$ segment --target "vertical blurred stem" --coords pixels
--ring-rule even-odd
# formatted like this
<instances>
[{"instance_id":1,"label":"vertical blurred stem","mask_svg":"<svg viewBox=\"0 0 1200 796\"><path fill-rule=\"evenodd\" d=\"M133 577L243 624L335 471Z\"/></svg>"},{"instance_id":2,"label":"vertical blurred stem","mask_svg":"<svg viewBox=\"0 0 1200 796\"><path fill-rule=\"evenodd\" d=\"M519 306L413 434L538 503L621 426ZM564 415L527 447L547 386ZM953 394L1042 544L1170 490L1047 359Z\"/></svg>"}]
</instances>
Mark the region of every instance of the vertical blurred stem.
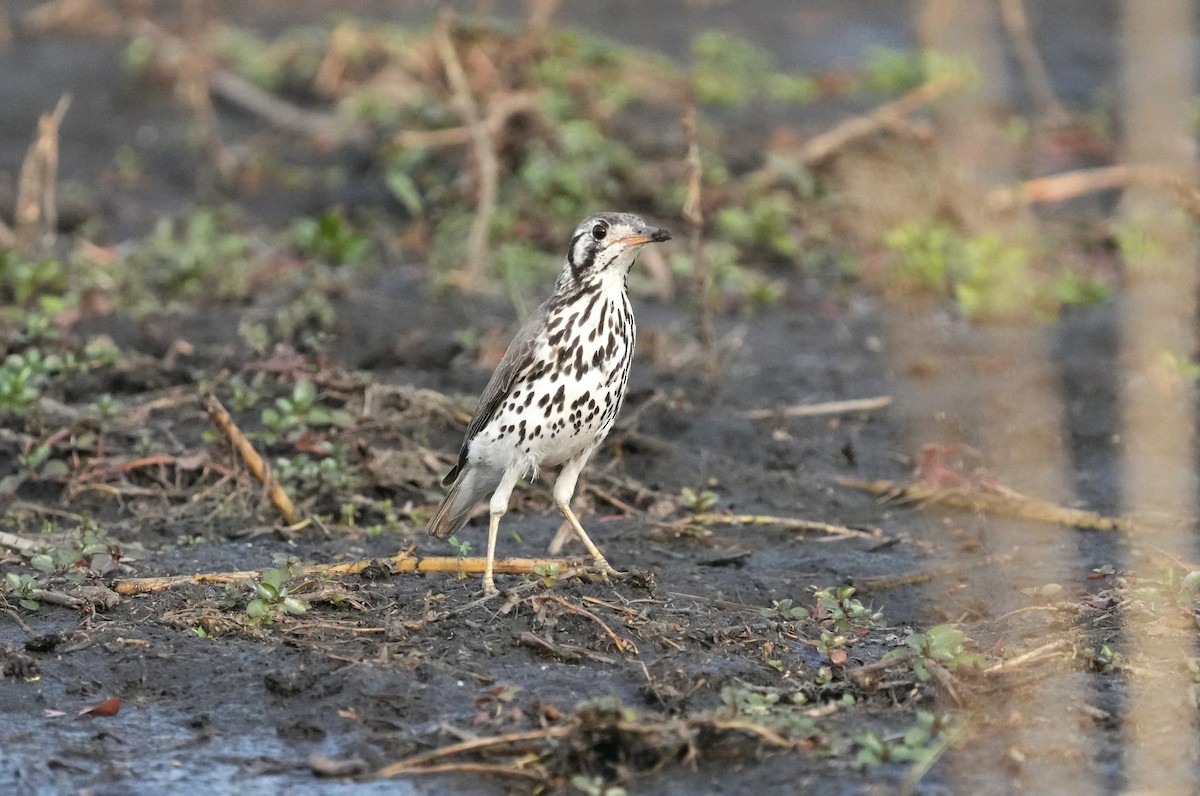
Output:
<instances>
[{"instance_id":1,"label":"vertical blurred stem","mask_svg":"<svg viewBox=\"0 0 1200 796\"><path fill-rule=\"evenodd\" d=\"M451 11L443 11L439 16L435 30L434 41L455 101L470 132L479 180L476 210L468 236L466 265L458 276L458 286L468 292L476 289L481 281L488 262L489 236L492 219L495 213L500 169L490 133L471 90L469 81L453 41L454 18Z\"/></svg>"},{"instance_id":2,"label":"vertical blurred stem","mask_svg":"<svg viewBox=\"0 0 1200 796\"><path fill-rule=\"evenodd\" d=\"M688 180L683 215L689 226L689 249L693 270L692 283L695 307L696 336L701 348L704 376L709 385L719 381L720 371L715 342L715 328L712 290L713 282L711 270L703 245L702 166L698 136L697 110L694 100L688 104L682 121L688 145L686 160Z\"/></svg>"},{"instance_id":3,"label":"vertical blurred stem","mask_svg":"<svg viewBox=\"0 0 1200 796\"><path fill-rule=\"evenodd\" d=\"M976 325L968 331L946 334L927 313L891 306L888 344L898 378L895 413L912 419L913 450L926 443L978 445L998 481L1052 502L1070 502L1066 477L1065 422L1050 326L1031 320ZM1030 224L1019 214L1000 216L989 211L983 198L988 192L1017 178L1017 157L1001 121L1010 113L1011 92L1000 9L994 0L926 0L919 16L922 44L933 51L971 60L980 78L977 88L942 99L934 111L940 153L955 196L953 211L965 235L995 234L1011 242L1030 235ZM964 792L984 778L1018 789L1021 782L1035 782L1042 793L1089 793L1086 753L1068 757L1036 753L1047 748L1086 749L1091 744L1086 723L1080 721L1079 705L1087 700L1078 684L1055 680L980 693L965 710L975 737L986 737L1026 760L1016 776L995 759L985 775L975 746L948 751L945 762L952 791ZM1012 564L984 569L947 596L953 601L1000 611L1019 600L1020 589L1079 578L1078 554L1073 538L1032 533L1027 523L993 516L979 532L986 550L1011 554ZM925 534L946 552L959 549L943 524L930 523ZM943 363L933 375L911 367L933 355ZM1032 645L1046 639L1025 636L1006 638L1004 643ZM926 596L936 605L942 602L932 583Z\"/></svg>"},{"instance_id":4,"label":"vertical blurred stem","mask_svg":"<svg viewBox=\"0 0 1200 796\"><path fill-rule=\"evenodd\" d=\"M1192 361L1196 351L1197 246L1191 226L1166 196L1147 188L1130 188L1121 206L1125 227L1138 244L1124 246L1125 288L1121 306L1122 344L1122 435L1124 444L1122 496L1125 512L1156 512L1187 517L1195 514L1195 387L1178 364ZM1127 675L1130 690L1125 720L1127 792L1196 793L1196 712L1186 699L1192 685L1185 659L1195 655L1195 626L1190 616L1173 608L1157 609L1129 600L1125 624L1130 659L1137 664ZM1126 159L1134 166L1157 164L1180 176L1195 174L1189 120L1194 90L1193 10L1191 0L1122 1L1122 118ZM1177 560L1194 560L1195 550L1192 527L1164 527L1152 534L1131 537L1132 565L1150 575L1162 568L1162 552Z\"/></svg>"}]
</instances>

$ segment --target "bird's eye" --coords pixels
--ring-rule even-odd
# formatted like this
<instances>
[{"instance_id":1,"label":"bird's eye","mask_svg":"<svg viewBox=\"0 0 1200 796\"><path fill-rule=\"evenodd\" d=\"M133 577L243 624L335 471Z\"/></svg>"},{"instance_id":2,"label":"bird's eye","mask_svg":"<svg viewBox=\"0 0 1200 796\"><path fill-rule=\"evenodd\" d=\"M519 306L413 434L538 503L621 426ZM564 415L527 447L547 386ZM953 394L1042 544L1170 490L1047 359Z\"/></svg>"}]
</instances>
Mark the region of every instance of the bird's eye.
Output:
<instances>
[{"instance_id":1,"label":"bird's eye","mask_svg":"<svg viewBox=\"0 0 1200 796\"><path fill-rule=\"evenodd\" d=\"M591 234L595 240L602 240L606 235L608 231L606 225L598 223L591 229Z\"/></svg>"}]
</instances>

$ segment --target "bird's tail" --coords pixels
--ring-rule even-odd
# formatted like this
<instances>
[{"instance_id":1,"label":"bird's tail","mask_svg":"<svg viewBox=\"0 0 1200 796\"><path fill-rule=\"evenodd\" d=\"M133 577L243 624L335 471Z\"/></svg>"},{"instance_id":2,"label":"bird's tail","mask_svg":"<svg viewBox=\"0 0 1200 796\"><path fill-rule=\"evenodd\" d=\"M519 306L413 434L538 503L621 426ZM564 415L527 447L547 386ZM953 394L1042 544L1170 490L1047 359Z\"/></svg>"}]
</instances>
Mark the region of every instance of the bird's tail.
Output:
<instances>
[{"instance_id":1,"label":"bird's tail","mask_svg":"<svg viewBox=\"0 0 1200 796\"><path fill-rule=\"evenodd\" d=\"M441 503L427 525L427 534L444 540L455 533L465 525L479 500L487 493L486 485L480 484L480 477L475 468L466 467L458 475Z\"/></svg>"}]
</instances>

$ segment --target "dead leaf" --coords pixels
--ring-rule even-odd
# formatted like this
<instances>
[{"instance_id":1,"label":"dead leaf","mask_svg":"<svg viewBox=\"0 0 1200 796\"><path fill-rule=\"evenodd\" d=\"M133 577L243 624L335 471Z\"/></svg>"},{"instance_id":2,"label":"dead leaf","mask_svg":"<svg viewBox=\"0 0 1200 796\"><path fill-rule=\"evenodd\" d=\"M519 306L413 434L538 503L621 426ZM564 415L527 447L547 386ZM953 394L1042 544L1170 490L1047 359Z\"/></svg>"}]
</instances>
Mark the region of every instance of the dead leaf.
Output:
<instances>
[{"instance_id":1,"label":"dead leaf","mask_svg":"<svg viewBox=\"0 0 1200 796\"><path fill-rule=\"evenodd\" d=\"M118 714L121 706L121 701L119 697L111 697L96 705L82 710L76 715L81 716L87 715L100 716L114 716Z\"/></svg>"}]
</instances>

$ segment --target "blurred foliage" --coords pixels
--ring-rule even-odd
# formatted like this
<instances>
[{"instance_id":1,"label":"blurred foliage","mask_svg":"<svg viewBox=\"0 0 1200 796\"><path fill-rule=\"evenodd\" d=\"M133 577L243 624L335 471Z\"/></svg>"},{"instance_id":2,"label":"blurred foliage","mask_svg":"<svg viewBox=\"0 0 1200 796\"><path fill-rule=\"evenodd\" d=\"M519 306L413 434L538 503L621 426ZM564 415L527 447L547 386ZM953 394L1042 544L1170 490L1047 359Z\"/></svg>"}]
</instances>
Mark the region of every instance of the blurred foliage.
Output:
<instances>
[{"instance_id":1,"label":"blurred foliage","mask_svg":"<svg viewBox=\"0 0 1200 796\"><path fill-rule=\"evenodd\" d=\"M894 267L890 274L892 284L908 290L953 296L961 313L968 318L1013 318L1030 315L1055 316L1064 306L1094 304L1107 298L1107 287L1096 277L1061 273L1048 277L1035 270L1025 245L1006 241L993 231L969 238L944 221L907 222L891 230L884 238L884 244L895 255Z\"/></svg>"}]
</instances>

